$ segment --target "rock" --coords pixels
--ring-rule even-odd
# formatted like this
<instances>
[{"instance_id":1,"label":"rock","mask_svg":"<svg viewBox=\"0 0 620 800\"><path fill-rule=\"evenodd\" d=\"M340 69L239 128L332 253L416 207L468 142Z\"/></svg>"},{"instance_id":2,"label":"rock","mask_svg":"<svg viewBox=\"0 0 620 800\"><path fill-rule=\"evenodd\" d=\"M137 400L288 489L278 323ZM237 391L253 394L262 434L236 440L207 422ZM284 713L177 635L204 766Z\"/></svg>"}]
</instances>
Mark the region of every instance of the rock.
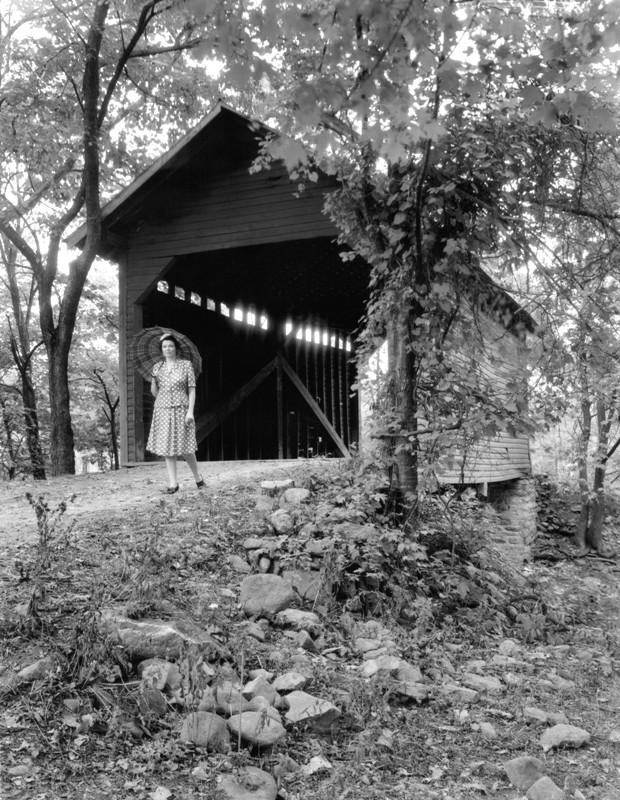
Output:
<instances>
[{"instance_id":1,"label":"rock","mask_svg":"<svg viewBox=\"0 0 620 800\"><path fill-rule=\"evenodd\" d=\"M321 621L318 615L313 612L288 608L276 614L275 623L282 627L292 628L297 631L305 631L311 634L317 634L321 627Z\"/></svg>"},{"instance_id":2,"label":"rock","mask_svg":"<svg viewBox=\"0 0 620 800\"><path fill-rule=\"evenodd\" d=\"M477 701L479 697L479 692L475 691L475 690L452 683L446 683L441 688L442 693L456 699L460 702L469 703L473 703Z\"/></svg>"},{"instance_id":3,"label":"rock","mask_svg":"<svg viewBox=\"0 0 620 800\"><path fill-rule=\"evenodd\" d=\"M366 660L362 667L362 671L365 677L371 677L378 673L396 673L403 664L403 660L396 656L386 655L382 655L375 659Z\"/></svg>"},{"instance_id":4,"label":"rock","mask_svg":"<svg viewBox=\"0 0 620 800\"><path fill-rule=\"evenodd\" d=\"M524 708L524 717L527 722L537 722L546 723L548 718L546 712L540 709L533 707L528 706Z\"/></svg>"},{"instance_id":5,"label":"rock","mask_svg":"<svg viewBox=\"0 0 620 800\"><path fill-rule=\"evenodd\" d=\"M280 700L280 696L274 687L263 677L259 676L247 683L243 689L243 694L247 699L251 699L260 696L266 699L270 705L277 705Z\"/></svg>"},{"instance_id":6,"label":"rock","mask_svg":"<svg viewBox=\"0 0 620 800\"><path fill-rule=\"evenodd\" d=\"M240 735L243 740L256 747L261 748L270 747L285 737L286 732L281 722L260 711L247 711L242 714L232 716L227 722L229 730L235 738Z\"/></svg>"},{"instance_id":7,"label":"rock","mask_svg":"<svg viewBox=\"0 0 620 800\"><path fill-rule=\"evenodd\" d=\"M273 682L273 688L279 693L286 693L300 689L307 684L308 680L305 676L298 672L294 671L290 671L277 677Z\"/></svg>"},{"instance_id":8,"label":"rock","mask_svg":"<svg viewBox=\"0 0 620 800\"><path fill-rule=\"evenodd\" d=\"M381 640L377 639L370 639L359 637L354 640L353 645L356 650L361 653L365 653L371 651L379 649L381 646Z\"/></svg>"},{"instance_id":9,"label":"rock","mask_svg":"<svg viewBox=\"0 0 620 800\"><path fill-rule=\"evenodd\" d=\"M152 718L159 718L164 716L168 710L168 705L165 697L159 689L149 686L141 686L138 692L137 701L138 707L143 717L147 719Z\"/></svg>"},{"instance_id":10,"label":"rock","mask_svg":"<svg viewBox=\"0 0 620 800\"><path fill-rule=\"evenodd\" d=\"M290 583L281 577L270 574L258 574L249 576L242 581L240 595L240 605L246 616L261 616L270 617L287 608L295 601L295 594Z\"/></svg>"},{"instance_id":11,"label":"rock","mask_svg":"<svg viewBox=\"0 0 620 800\"><path fill-rule=\"evenodd\" d=\"M270 496L282 495L286 490L294 487L294 480L290 479L285 480L275 481L263 481L261 484L261 490L266 494Z\"/></svg>"},{"instance_id":12,"label":"rock","mask_svg":"<svg viewBox=\"0 0 620 800\"><path fill-rule=\"evenodd\" d=\"M150 686L157 689L162 690L166 687L171 669L175 666L171 662L161 659L154 658L143 661L138 664L137 671L141 678L142 686Z\"/></svg>"},{"instance_id":13,"label":"rock","mask_svg":"<svg viewBox=\"0 0 620 800\"><path fill-rule=\"evenodd\" d=\"M189 714L184 721L181 732L181 741L194 744L200 747L205 747L209 752L228 753L230 749L230 737L226 723L221 717L206 711L197 711Z\"/></svg>"},{"instance_id":14,"label":"rock","mask_svg":"<svg viewBox=\"0 0 620 800\"><path fill-rule=\"evenodd\" d=\"M224 775L218 780L217 791L222 800L276 800L278 791L276 782L272 776L256 767L248 766L240 769L233 775Z\"/></svg>"},{"instance_id":15,"label":"rock","mask_svg":"<svg viewBox=\"0 0 620 800\"><path fill-rule=\"evenodd\" d=\"M279 509L269 516L268 520L275 532L281 535L287 535L293 532L295 524L292 516L286 511L282 509Z\"/></svg>"},{"instance_id":16,"label":"rock","mask_svg":"<svg viewBox=\"0 0 620 800\"><path fill-rule=\"evenodd\" d=\"M310 497L310 490L303 488L289 488L284 491L282 499L284 503L292 505L299 505L307 501Z\"/></svg>"},{"instance_id":17,"label":"rock","mask_svg":"<svg viewBox=\"0 0 620 800\"><path fill-rule=\"evenodd\" d=\"M325 758L321 756L315 756L311 758L309 762L301 767L302 774L309 776L313 775L320 771L331 770L333 767L331 763Z\"/></svg>"},{"instance_id":18,"label":"rock","mask_svg":"<svg viewBox=\"0 0 620 800\"><path fill-rule=\"evenodd\" d=\"M525 755L527 756L520 756L507 762L503 766L505 771L511 783L517 788L526 791L537 781L545 775L545 766L543 762L537 758Z\"/></svg>"},{"instance_id":19,"label":"rock","mask_svg":"<svg viewBox=\"0 0 620 800\"><path fill-rule=\"evenodd\" d=\"M479 723L479 728L480 732L485 739L489 740L493 740L498 738L497 732L495 728L491 723L485 722Z\"/></svg>"},{"instance_id":20,"label":"rock","mask_svg":"<svg viewBox=\"0 0 620 800\"><path fill-rule=\"evenodd\" d=\"M272 682L274 677L274 673L263 668L257 668L249 671L248 675L251 680L261 677L267 681Z\"/></svg>"},{"instance_id":21,"label":"rock","mask_svg":"<svg viewBox=\"0 0 620 800\"><path fill-rule=\"evenodd\" d=\"M527 796L528 800L564 800L565 796L564 790L559 788L549 776L543 776L532 785L527 792Z\"/></svg>"},{"instance_id":22,"label":"rock","mask_svg":"<svg viewBox=\"0 0 620 800\"><path fill-rule=\"evenodd\" d=\"M230 555L228 559L228 563L233 571L239 574L247 574L252 571L252 567L244 559L239 556L235 555Z\"/></svg>"},{"instance_id":23,"label":"rock","mask_svg":"<svg viewBox=\"0 0 620 800\"><path fill-rule=\"evenodd\" d=\"M326 732L332 729L340 715L340 711L331 702L321 699L302 691L294 691L282 698L283 705L287 708L285 715L286 722L291 725L307 724L318 732Z\"/></svg>"},{"instance_id":24,"label":"rock","mask_svg":"<svg viewBox=\"0 0 620 800\"><path fill-rule=\"evenodd\" d=\"M45 678L48 674L56 669L56 662L50 657L45 657L23 668L16 674L20 682L33 682Z\"/></svg>"},{"instance_id":25,"label":"rock","mask_svg":"<svg viewBox=\"0 0 620 800\"><path fill-rule=\"evenodd\" d=\"M225 681L215 687L214 692L217 713L227 716L235 715L249 710L249 702L243 694L240 686L230 681Z\"/></svg>"},{"instance_id":26,"label":"rock","mask_svg":"<svg viewBox=\"0 0 620 800\"><path fill-rule=\"evenodd\" d=\"M243 625L242 629L242 633L254 639L259 642L264 643L266 640L266 634L264 628L256 622L248 622Z\"/></svg>"},{"instance_id":27,"label":"rock","mask_svg":"<svg viewBox=\"0 0 620 800\"><path fill-rule=\"evenodd\" d=\"M412 700L418 703L421 703L429 699L430 695L429 689L426 685L419 683L405 681L396 683L396 690L401 697Z\"/></svg>"},{"instance_id":28,"label":"rock","mask_svg":"<svg viewBox=\"0 0 620 800\"><path fill-rule=\"evenodd\" d=\"M563 724L558 724L544 731L539 740L544 752L548 752L552 749L561 747L563 746L577 748L587 743L590 739L590 733L583 729L574 726Z\"/></svg>"},{"instance_id":29,"label":"rock","mask_svg":"<svg viewBox=\"0 0 620 800\"><path fill-rule=\"evenodd\" d=\"M501 642L498 648L498 652L502 655L508 656L512 656L521 651L521 646L516 640L512 639L506 639Z\"/></svg>"},{"instance_id":30,"label":"rock","mask_svg":"<svg viewBox=\"0 0 620 800\"><path fill-rule=\"evenodd\" d=\"M307 542L305 549L309 555L317 557L323 557L326 552L332 548L333 544L333 539L329 538L313 538Z\"/></svg>"},{"instance_id":31,"label":"rock","mask_svg":"<svg viewBox=\"0 0 620 800\"><path fill-rule=\"evenodd\" d=\"M503 692L504 688L502 682L497 678L493 676L483 676L472 673L465 673L461 679L465 686L474 690L491 694L499 694Z\"/></svg>"},{"instance_id":32,"label":"rock","mask_svg":"<svg viewBox=\"0 0 620 800\"><path fill-rule=\"evenodd\" d=\"M266 556L262 556L259 560L258 565L259 572L264 573L268 572L272 564L271 559Z\"/></svg>"},{"instance_id":33,"label":"rock","mask_svg":"<svg viewBox=\"0 0 620 800\"><path fill-rule=\"evenodd\" d=\"M280 714L274 706L270 704L266 698L259 695L253 698L248 701L249 705L248 710L255 712L260 712L271 718L281 722L281 718Z\"/></svg>"},{"instance_id":34,"label":"rock","mask_svg":"<svg viewBox=\"0 0 620 800\"><path fill-rule=\"evenodd\" d=\"M208 658L214 657L228 658L229 654L223 646L207 633L199 631L191 635L182 631L175 624L159 620L134 620L118 616L104 614L102 624L112 641L122 646L133 660L142 660L154 658L171 661L175 661L188 646L192 646Z\"/></svg>"},{"instance_id":35,"label":"rock","mask_svg":"<svg viewBox=\"0 0 620 800\"><path fill-rule=\"evenodd\" d=\"M406 683L422 683L424 679L420 669L416 666L409 663L404 660L401 660L401 664L398 668L395 676L398 681Z\"/></svg>"},{"instance_id":36,"label":"rock","mask_svg":"<svg viewBox=\"0 0 620 800\"><path fill-rule=\"evenodd\" d=\"M258 550L269 553L274 553L279 544L277 539L262 537L247 537L243 542L243 548L247 550Z\"/></svg>"}]
</instances>

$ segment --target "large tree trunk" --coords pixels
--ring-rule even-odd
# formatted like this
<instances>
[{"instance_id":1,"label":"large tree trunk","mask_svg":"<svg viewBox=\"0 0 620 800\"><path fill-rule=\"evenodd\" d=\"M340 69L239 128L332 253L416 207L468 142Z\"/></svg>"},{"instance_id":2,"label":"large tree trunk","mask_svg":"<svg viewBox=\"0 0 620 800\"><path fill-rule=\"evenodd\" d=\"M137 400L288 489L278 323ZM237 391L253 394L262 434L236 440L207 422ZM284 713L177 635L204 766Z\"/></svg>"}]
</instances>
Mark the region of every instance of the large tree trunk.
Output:
<instances>
[{"instance_id":1,"label":"large tree trunk","mask_svg":"<svg viewBox=\"0 0 620 800\"><path fill-rule=\"evenodd\" d=\"M75 474L74 436L72 427L70 409L70 397L68 377L68 359L69 349L60 345L54 336L48 351L50 402L51 424L50 447L50 458L52 475Z\"/></svg>"}]
</instances>

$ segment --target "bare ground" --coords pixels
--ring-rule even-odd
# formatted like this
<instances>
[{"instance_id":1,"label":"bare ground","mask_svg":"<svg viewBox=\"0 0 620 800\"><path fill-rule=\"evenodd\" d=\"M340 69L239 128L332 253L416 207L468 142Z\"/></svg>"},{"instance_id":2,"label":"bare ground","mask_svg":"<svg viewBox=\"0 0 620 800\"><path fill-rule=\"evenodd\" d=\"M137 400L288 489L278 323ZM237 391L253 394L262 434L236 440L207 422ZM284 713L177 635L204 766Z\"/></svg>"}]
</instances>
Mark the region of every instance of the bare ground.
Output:
<instances>
[{"instance_id":1,"label":"bare ground","mask_svg":"<svg viewBox=\"0 0 620 800\"><path fill-rule=\"evenodd\" d=\"M53 511L63 501L67 503L66 517L81 523L107 515L122 516L126 513L148 512L171 499L165 492L167 476L164 462L157 462L122 468L114 472L55 477L42 481L29 480L0 483L0 559L7 547L34 542L37 535L37 525L34 511L27 498L28 493L43 500ZM178 468L180 495L206 493L240 480L252 477L258 482L264 479L283 479L296 469L304 469L304 461L259 461L203 462L199 466L207 486L202 491L196 488L189 468L181 461Z\"/></svg>"}]
</instances>

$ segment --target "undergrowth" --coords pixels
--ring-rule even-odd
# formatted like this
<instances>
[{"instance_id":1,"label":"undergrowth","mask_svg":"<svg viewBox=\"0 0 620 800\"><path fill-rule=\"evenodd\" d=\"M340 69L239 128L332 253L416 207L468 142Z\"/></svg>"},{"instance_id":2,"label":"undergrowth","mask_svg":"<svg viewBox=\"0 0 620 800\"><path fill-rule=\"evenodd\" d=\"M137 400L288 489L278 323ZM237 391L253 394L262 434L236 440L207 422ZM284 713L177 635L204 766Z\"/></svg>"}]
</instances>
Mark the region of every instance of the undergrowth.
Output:
<instances>
[{"instance_id":1,"label":"undergrowth","mask_svg":"<svg viewBox=\"0 0 620 800\"><path fill-rule=\"evenodd\" d=\"M278 647L266 652L254 640L238 635L242 621L228 557L244 553L243 541L266 530L255 514L257 486L239 485L186 506L178 499L155 511L150 521L134 528L131 520L106 521L105 530L84 531L75 538L60 506L56 511L32 500L41 533L28 561L17 565L10 597L19 614L4 612L0 625L5 636L4 661L17 661L25 642L50 656L55 667L28 689L28 715L36 714L42 741L50 752L57 744L79 761L79 747L94 747L92 735L102 735L115 765L128 756L133 741L149 742L141 757L145 771L185 764L193 752L177 742L182 708L171 703L162 717L149 716L140 700L136 667L105 633L104 617L110 607L138 620L145 617L178 618L212 635L219 656L207 665L200 652L185 651L178 662L184 708L195 707L212 676L235 672L245 679L252 668L279 669ZM399 723L410 747L414 739L421 752L428 748L428 769L433 755L405 708L401 711L390 680L378 679L371 683L351 679L345 668L355 624L376 620L391 631L405 657L433 669L445 645L479 649L481 637L512 637L528 643L561 643L564 632L586 616L583 607L559 608L550 592L512 568L487 543L492 527L500 524L492 509L471 496L426 498L413 532L404 536L397 517L388 511L386 474L379 467L356 460L335 470L307 469L298 483L311 491L311 501L294 511L294 534L280 538L270 569L279 571L317 567L322 588L313 607L324 619L324 649L331 657L316 670L310 689L331 696L344 711L340 732L322 746L325 752L350 748L341 776L376 750L382 736L389 745L379 750L386 769L409 758L389 737L389 727ZM292 733L288 751L300 759L312 757L313 740ZM230 755L243 762L248 753Z\"/></svg>"}]
</instances>

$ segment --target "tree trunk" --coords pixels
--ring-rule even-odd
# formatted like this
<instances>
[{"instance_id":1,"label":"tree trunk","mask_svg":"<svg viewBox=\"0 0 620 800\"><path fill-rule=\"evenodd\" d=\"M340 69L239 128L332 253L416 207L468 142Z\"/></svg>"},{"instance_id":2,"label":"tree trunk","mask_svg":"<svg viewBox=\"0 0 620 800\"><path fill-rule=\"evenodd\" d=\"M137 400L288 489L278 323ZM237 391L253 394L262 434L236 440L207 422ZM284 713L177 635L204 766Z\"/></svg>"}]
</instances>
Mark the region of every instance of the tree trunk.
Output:
<instances>
[{"instance_id":1,"label":"tree trunk","mask_svg":"<svg viewBox=\"0 0 620 800\"><path fill-rule=\"evenodd\" d=\"M590 396L587 381L583 372L580 377L582 425L578 443L578 479L581 498L581 505L580 514L575 535L575 543L580 553L588 552L587 537L590 510L590 495L588 483L588 449L591 436L592 417Z\"/></svg>"},{"instance_id":2,"label":"tree trunk","mask_svg":"<svg viewBox=\"0 0 620 800\"><path fill-rule=\"evenodd\" d=\"M410 307L399 309L397 318L390 324L387 332L388 346L388 372L390 383L391 402L402 430L414 433L413 441L409 441L400 434L393 441L393 459L398 496L396 500L397 508L406 521L410 521L417 510L418 474L418 444L415 435L417 424L414 385L414 356L410 346L409 323Z\"/></svg>"},{"instance_id":3,"label":"tree trunk","mask_svg":"<svg viewBox=\"0 0 620 800\"><path fill-rule=\"evenodd\" d=\"M45 463L40 437L40 431L38 418L36 393L29 372L22 372L21 376L23 411L26 433L26 439L31 465L32 475L35 480L46 480Z\"/></svg>"},{"instance_id":4,"label":"tree trunk","mask_svg":"<svg viewBox=\"0 0 620 800\"><path fill-rule=\"evenodd\" d=\"M13 438L13 427L10 413L7 409L6 399L0 394L0 407L2 410L2 421L4 429L7 446L6 450L9 458L9 463L5 465L6 470L9 480L13 479L16 473L17 455L14 445Z\"/></svg>"},{"instance_id":5,"label":"tree trunk","mask_svg":"<svg viewBox=\"0 0 620 800\"><path fill-rule=\"evenodd\" d=\"M608 458L609 434L612 422L615 415L616 398L614 393L609 404L609 412L602 398L597 398L597 420L598 440L592 497L590 505L591 514L585 540L585 544L601 555L606 554L602 536L606 507L606 500L604 487L606 474L606 465Z\"/></svg>"},{"instance_id":6,"label":"tree trunk","mask_svg":"<svg viewBox=\"0 0 620 800\"><path fill-rule=\"evenodd\" d=\"M51 345L48 350L51 425L50 438L50 458L52 475L75 474L74 436L71 422L70 407L70 397L68 377L68 358L69 350L68 346L62 347L53 336Z\"/></svg>"}]
</instances>

